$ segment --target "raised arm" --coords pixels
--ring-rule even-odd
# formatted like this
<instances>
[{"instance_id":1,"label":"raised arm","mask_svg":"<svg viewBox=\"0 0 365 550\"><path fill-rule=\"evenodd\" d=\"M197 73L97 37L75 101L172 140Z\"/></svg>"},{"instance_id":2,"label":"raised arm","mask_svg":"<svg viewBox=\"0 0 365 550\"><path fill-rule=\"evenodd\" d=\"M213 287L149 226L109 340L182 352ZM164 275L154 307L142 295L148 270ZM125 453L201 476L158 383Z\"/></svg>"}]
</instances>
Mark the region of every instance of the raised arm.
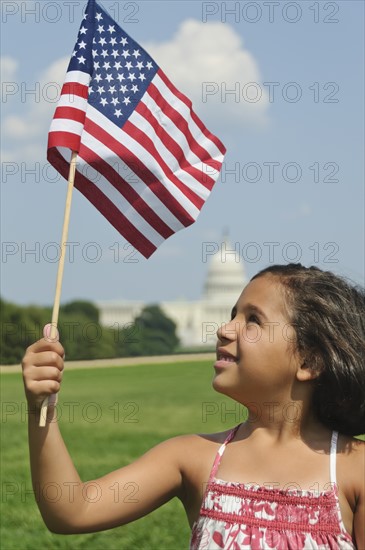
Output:
<instances>
[{"instance_id":1,"label":"raised arm","mask_svg":"<svg viewBox=\"0 0 365 550\"><path fill-rule=\"evenodd\" d=\"M53 532L66 534L81 533L103 530L127 523L145 515L175 496L182 496L182 479L180 458L184 453L184 438L175 438L158 445L132 464L110 473L99 479L85 482L80 479L61 435L53 407L49 407L48 421L45 428L39 428L38 423L40 406L45 396L60 391L62 378L64 350L59 342L52 342L43 338L28 348L23 359L23 375L26 395L29 407L29 444L32 479L36 499L43 518L48 528Z\"/></svg>"}]
</instances>

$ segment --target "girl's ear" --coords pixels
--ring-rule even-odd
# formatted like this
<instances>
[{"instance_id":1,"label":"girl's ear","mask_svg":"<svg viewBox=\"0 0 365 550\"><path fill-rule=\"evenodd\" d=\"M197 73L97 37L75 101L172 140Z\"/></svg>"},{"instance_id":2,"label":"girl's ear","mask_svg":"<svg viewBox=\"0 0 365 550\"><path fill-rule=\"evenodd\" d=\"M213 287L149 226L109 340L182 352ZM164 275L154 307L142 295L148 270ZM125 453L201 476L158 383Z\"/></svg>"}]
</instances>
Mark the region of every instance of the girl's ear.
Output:
<instances>
[{"instance_id":1,"label":"girl's ear","mask_svg":"<svg viewBox=\"0 0 365 550\"><path fill-rule=\"evenodd\" d=\"M316 364L311 364L313 363L306 360L302 362L297 371L296 376L299 381L309 381L318 378L320 371L317 366Z\"/></svg>"}]
</instances>

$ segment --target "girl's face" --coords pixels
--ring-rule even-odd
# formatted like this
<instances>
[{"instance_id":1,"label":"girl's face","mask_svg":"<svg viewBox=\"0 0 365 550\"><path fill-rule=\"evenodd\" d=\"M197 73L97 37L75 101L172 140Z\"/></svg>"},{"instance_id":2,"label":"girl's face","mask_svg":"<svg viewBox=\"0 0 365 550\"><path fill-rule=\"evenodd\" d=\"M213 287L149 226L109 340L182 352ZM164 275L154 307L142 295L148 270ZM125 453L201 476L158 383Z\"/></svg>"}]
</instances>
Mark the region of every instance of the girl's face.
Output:
<instances>
[{"instance_id":1,"label":"girl's face","mask_svg":"<svg viewBox=\"0 0 365 550\"><path fill-rule=\"evenodd\" d=\"M289 321L282 287L278 279L270 275L265 275L251 281L245 288L232 312L232 320L218 329L217 360L214 366L215 372L213 387L218 391L242 403L267 402L290 399L291 389L301 362L299 356L295 351L295 332Z\"/></svg>"}]
</instances>

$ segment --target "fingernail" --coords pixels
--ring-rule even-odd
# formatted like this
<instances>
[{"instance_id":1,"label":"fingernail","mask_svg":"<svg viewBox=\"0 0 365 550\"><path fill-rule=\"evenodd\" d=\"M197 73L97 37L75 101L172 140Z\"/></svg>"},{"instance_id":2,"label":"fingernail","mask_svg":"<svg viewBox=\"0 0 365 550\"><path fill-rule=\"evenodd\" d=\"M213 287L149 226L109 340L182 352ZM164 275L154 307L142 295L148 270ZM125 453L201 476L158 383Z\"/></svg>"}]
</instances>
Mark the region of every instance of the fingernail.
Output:
<instances>
[{"instance_id":1,"label":"fingernail","mask_svg":"<svg viewBox=\"0 0 365 550\"><path fill-rule=\"evenodd\" d=\"M52 323L48 323L50 324L46 324L43 330L43 334L44 338L45 338L52 341L58 341L59 339L59 333L57 327L53 327ZM52 333L52 337L51 335Z\"/></svg>"}]
</instances>

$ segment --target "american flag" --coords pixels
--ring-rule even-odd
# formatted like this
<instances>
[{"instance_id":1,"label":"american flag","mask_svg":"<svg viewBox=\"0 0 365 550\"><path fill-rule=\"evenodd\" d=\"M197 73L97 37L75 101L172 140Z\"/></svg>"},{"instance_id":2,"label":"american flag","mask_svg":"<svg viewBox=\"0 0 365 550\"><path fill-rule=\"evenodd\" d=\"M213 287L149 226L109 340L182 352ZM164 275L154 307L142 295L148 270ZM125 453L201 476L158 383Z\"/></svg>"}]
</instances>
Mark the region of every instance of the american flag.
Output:
<instances>
[{"instance_id":1,"label":"american flag","mask_svg":"<svg viewBox=\"0 0 365 550\"><path fill-rule=\"evenodd\" d=\"M152 58L93 0L89 0L84 16L49 133L48 150L48 161L67 179L72 151L78 152L75 185L131 245L148 258L164 240L195 221L218 177L226 149L218 138L209 132L192 109L191 101L174 86Z\"/></svg>"}]
</instances>

